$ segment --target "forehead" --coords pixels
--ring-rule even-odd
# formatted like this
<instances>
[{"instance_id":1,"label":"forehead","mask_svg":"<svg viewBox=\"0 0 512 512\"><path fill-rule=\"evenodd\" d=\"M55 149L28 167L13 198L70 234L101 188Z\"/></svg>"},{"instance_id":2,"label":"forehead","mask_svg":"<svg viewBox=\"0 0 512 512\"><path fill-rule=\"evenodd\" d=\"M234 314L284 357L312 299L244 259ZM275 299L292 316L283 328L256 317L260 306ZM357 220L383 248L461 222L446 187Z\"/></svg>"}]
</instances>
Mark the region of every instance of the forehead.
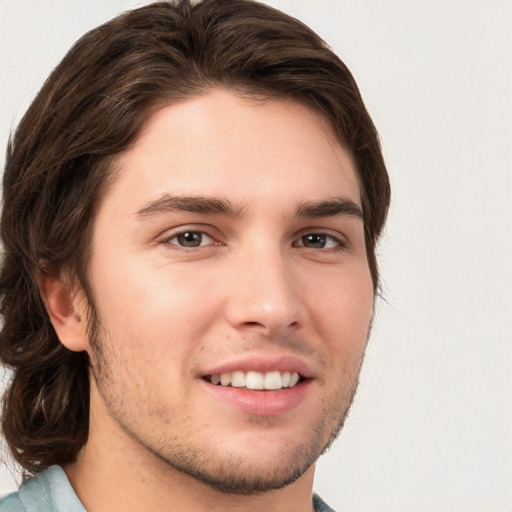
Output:
<instances>
[{"instance_id":1,"label":"forehead","mask_svg":"<svg viewBox=\"0 0 512 512\"><path fill-rule=\"evenodd\" d=\"M343 195L360 204L359 188L352 156L338 141L328 122L320 115L299 103L289 100L257 100L240 97L223 89L217 89L212 92L161 108L150 117L134 144L118 158L116 178L105 200L112 194L126 203L152 199L164 193L223 197L229 194L234 201L271 197L287 198L291 201L303 201L305 196L327 196Z\"/></svg>"}]
</instances>

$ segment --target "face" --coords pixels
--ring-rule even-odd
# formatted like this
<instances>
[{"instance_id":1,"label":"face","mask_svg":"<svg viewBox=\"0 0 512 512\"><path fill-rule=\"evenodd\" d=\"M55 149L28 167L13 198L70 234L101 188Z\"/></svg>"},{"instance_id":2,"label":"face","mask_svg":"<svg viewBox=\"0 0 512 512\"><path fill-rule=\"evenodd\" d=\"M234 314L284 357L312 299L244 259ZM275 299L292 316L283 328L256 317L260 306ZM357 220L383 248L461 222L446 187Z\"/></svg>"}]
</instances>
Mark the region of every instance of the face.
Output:
<instances>
[{"instance_id":1,"label":"face","mask_svg":"<svg viewBox=\"0 0 512 512\"><path fill-rule=\"evenodd\" d=\"M89 276L99 319L99 337L89 346L94 382L91 401L95 427L106 431L177 471L228 492L251 493L281 487L294 481L310 467L338 432L353 397L367 338L373 303L373 288L366 257L359 188L353 162L321 117L304 107L289 101L255 102L220 90L163 108L152 116L138 140L118 161L116 177L100 205L94 225Z\"/></svg>"}]
</instances>

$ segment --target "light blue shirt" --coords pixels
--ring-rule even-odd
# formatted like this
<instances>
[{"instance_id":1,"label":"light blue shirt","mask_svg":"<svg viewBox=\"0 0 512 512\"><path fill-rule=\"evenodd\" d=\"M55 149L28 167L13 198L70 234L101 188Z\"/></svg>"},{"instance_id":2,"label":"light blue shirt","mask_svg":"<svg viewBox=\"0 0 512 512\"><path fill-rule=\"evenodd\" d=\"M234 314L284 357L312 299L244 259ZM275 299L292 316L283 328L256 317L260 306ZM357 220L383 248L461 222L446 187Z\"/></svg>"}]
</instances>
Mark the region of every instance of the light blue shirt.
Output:
<instances>
[{"instance_id":1,"label":"light blue shirt","mask_svg":"<svg viewBox=\"0 0 512 512\"><path fill-rule=\"evenodd\" d=\"M63 469L59 466L52 466L34 478L32 478L24 481L17 492L9 495L0 501L0 512L86 512L71 486Z\"/></svg>"},{"instance_id":2,"label":"light blue shirt","mask_svg":"<svg viewBox=\"0 0 512 512\"><path fill-rule=\"evenodd\" d=\"M59 466L52 466L37 476L23 482L18 491L7 496L0 501L0 512L86 512L71 486L63 469ZM316 495L314 495L313 502L316 512L335 512L327 505Z\"/></svg>"}]
</instances>

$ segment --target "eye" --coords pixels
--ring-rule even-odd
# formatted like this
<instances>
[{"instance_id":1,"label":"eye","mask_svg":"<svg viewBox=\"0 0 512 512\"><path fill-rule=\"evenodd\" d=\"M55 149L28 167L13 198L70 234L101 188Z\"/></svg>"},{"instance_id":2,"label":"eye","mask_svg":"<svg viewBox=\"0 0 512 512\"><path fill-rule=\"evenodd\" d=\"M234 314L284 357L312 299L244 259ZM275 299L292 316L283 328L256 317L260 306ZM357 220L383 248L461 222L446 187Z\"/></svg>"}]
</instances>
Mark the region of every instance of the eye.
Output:
<instances>
[{"instance_id":1,"label":"eye","mask_svg":"<svg viewBox=\"0 0 512 512\"><path fill-rule=\"evenodd\" d=\"M198 231L184 231L167 238L164 242L186 248L194 248L212 244L215 242L210 236L205 233Z\"/></svg>"},{"instance_id":2,"label":"eye","mask_svg":"<svg viewBox=\"0 0 512 512\"><path fill-rule=\"evenodd\" d=\"M304 247L312 249L323 249L342 248L345 244L339 239L333 236L321 233L309 233L299 238L295 245L300 247Z\"/></svg>"}]
</instances>

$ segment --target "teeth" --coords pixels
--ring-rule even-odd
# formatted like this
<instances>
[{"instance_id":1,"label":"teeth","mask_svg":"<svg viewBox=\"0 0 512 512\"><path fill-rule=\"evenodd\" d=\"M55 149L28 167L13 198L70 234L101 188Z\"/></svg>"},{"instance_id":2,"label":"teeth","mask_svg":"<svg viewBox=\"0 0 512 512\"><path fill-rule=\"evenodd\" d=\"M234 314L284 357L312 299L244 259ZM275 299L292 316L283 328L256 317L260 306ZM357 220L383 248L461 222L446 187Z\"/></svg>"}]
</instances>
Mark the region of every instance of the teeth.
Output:
<instances>
[{"instance_id":1,"label":"teeth","mask_svg":"<svg viewBox=\"0 0 512 512\"><path fill-rule=\"evenodd\" d=\"M288 386L292 387L295 386L298 382L299 381L299 377L298 373L294 372L292 372L290 378L290 385Z\"/></svg>"},{"instance_id":2,"label":"teeth","mask_svg":"<svg viewBox=\"0 0 512 512\"><path fill-rule=\"evenodd\" d=\"M231 381L231 374L229 373L222 373L220 377L220 381L222 386L226 386L230 385Z\"/></svg>"},{"instance_id":3,"label":"teeth","mask_svg":"<svg viewBox=\"0 0 512 512\"><path fill-rule=\"evenodd\" d=\"M282 379L281 375L279 371L273 371L275 372L270 372L265 374L264 382L264 386L266 390L278 389L282 388Z\"/></svg>"},{"instance_id":4,"label":"teeth","mask_svg":"<svg viewBox=\"0 0 512 512\"><path fill-rule=\"evenodd\" d=\"M223 373L219 375L212 375L209 377L212 384L226 386L230 386L238 388L245 388L253 390L275 390L283 388L287 388L295 386L301 378L297 372L283 371L273 371L265 373L250 371L246 373L242 371L235 371L231 373Z\"/></svg>"},{"instance_id":5,"label":"teeth","mask_svg":"<svg viewBox=\"0 0 512 512\"><path fill-rule=\"evenodd\" d=\"M264 374L259 372L251 371L247 373L246 380L246 385L247 389L260 390L264 389Z\"/></svg>"},{"instance_id":6,"label":"teeth","mask_svg":"<svg viewBox=\"0 0 512 512\"><path fill-rule=\"evenodd\" d=\"M246 377L243 371L236 371L232 373L231 381L231 385L234 387L245 387L246 385Z\"/></svg>"}]
</instances>

